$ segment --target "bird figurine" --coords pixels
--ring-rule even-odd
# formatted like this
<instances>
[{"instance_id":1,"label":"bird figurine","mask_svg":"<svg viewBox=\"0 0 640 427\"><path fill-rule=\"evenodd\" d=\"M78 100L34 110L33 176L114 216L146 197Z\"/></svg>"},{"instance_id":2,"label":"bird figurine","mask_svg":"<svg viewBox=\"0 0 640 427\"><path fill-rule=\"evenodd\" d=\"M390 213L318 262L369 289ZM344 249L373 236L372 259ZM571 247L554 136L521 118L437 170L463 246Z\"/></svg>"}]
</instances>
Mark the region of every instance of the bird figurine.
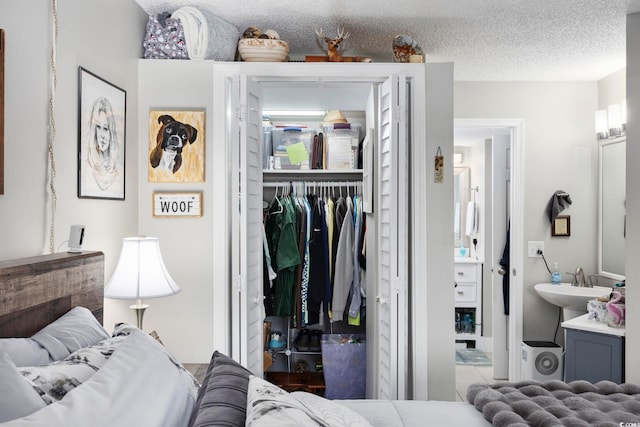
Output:
<instances>
[{"instance_id":1,"label":"bird figurine","mask_svg":"<svg viewBox=\"0 0 640 427\"><path fill-rule=\"evenodd\" d=\"M618 304L622 298L622 294L617 291L613 291L612 294L613 298L606 304L610 317L608 325L614 327L620 327L624 325L625 315L625 304Z\"/></svg>"}]
</instances>

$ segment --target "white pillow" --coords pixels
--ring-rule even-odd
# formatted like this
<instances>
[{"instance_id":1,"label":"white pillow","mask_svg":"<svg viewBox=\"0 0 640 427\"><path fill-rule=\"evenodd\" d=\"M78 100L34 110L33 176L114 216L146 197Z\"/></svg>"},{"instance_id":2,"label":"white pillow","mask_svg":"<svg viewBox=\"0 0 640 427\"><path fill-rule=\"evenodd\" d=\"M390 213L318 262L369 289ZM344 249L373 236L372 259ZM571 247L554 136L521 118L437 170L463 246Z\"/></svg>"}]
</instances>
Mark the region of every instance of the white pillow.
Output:
<instances>
[{"instance_id":1,"label":"white pillow","mask_svg":"<svg viewBox=\"0 0 640 427\"><path fill-rule=\"evenodd\" d=\"M53 361L50 357L49 352L37 342L29 338L4 338L0 340L0 354L5 353L9 356L16 366L38 366L45 365Z\"/></svg>"},{"instance_id":2,"label":"white pillow","mask_svg":"<svg viewBox=\"0 0 640 427\"><path fill-rule=\"evenodd\" d=\"M44 402L18 371L15 365L6 353L0 356L0 383L2 386L2 391L0 394L0 423L20 418L30 414L46 406Z\"/></svg>"},{"instance_id":3,"label":"white pillow","mask_svg":"<svg viewBox=\"0 0 640 427\"><path fill-rule=\"evenodd\" d=\"M289 393L282 389L262 379L252 375L249 380L247 404L246 427L316 427L320 425L334 427L371 427L367 420L360 415L344 406L310 393L302 392Z\"/></svg>"},{"instance_id":4,"label":"white pillow","mask_svg":"<svg viewBox=\"0 0 640 427\"><path fill-rule=\"evenodd\" d=\"M35 334L31 338L47 349L54 361L61 360L70 354L81 348L93 345L109 337L108 333L87 308L78 306L73 308L60 318L45 327Z\"/></svg>"}]
</instances>

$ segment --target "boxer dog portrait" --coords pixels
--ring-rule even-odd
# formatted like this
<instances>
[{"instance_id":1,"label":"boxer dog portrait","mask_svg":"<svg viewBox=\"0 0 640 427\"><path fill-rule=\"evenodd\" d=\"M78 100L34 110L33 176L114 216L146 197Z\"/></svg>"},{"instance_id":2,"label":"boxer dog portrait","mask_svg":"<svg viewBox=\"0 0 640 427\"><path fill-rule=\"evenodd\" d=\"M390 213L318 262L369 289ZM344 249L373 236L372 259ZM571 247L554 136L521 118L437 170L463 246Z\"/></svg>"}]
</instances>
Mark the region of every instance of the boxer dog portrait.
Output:
<instances>
[{"instance_id":1,"label":"boxer dog portrait","mask_svg":"<svg viewBox=\"0 0 640 427\"><path fill-rule=\"evenodd\" d=\"M198 131L191 125L177 121L170 115L162 115L158 117L158 121L161 125L156 138L156 145L151 152L150 157L150 163L153 168L169 171L175 174L180 168L182 164L182 151L186 144L191 144L196 140Z\"/></svg>"}]
</instances>

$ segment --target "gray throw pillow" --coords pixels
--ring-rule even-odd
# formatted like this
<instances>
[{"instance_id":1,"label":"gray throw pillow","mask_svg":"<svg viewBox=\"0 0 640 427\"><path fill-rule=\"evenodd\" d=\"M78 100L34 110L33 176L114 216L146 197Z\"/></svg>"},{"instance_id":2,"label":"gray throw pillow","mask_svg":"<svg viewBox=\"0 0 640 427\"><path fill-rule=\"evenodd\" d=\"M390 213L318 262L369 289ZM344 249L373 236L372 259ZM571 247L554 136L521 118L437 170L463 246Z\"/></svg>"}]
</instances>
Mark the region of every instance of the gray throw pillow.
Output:
<instances>
[{"instance_id":1,"label":"gray throw pillow","mask_svg":"<svg viewBox=\"0 0 640 427\"><path fill-rule=\"evenodd\" d=\"M215 350L198 394L193 414L188 427L207 427L212 426L245 427L248 385L251 372L229 357Z\"/></svg>"}]
</instances>

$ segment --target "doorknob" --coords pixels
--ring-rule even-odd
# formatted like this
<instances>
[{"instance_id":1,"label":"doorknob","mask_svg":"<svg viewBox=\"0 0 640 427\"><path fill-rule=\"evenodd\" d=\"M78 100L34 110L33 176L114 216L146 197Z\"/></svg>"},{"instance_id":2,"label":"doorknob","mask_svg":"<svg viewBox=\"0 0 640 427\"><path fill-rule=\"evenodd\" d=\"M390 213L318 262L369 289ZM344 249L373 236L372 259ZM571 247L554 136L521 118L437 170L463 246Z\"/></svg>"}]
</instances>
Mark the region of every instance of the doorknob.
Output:
<instances>
[{"instance_id":1,"label":"doorknob","mask_svg":"<svg viewBox=\"0 0 640 427\"><path fill-rule=\"evenodd\" d=\"M378 296L376 296L376 300L379 304L383 305L381 304L386 304L386 300L382 297Z\"/></svg>"},{"instance_id":2,"label":"doorknob","mask_svg":"<svg viewBox=\"0 0 640 427\"><path fill-rule=\"evenodd\" d=\"M500 275L504 275L507 274L507 270L503 267L500 267L498 270L498 274Z\"/></svg>"}]
</instances>

